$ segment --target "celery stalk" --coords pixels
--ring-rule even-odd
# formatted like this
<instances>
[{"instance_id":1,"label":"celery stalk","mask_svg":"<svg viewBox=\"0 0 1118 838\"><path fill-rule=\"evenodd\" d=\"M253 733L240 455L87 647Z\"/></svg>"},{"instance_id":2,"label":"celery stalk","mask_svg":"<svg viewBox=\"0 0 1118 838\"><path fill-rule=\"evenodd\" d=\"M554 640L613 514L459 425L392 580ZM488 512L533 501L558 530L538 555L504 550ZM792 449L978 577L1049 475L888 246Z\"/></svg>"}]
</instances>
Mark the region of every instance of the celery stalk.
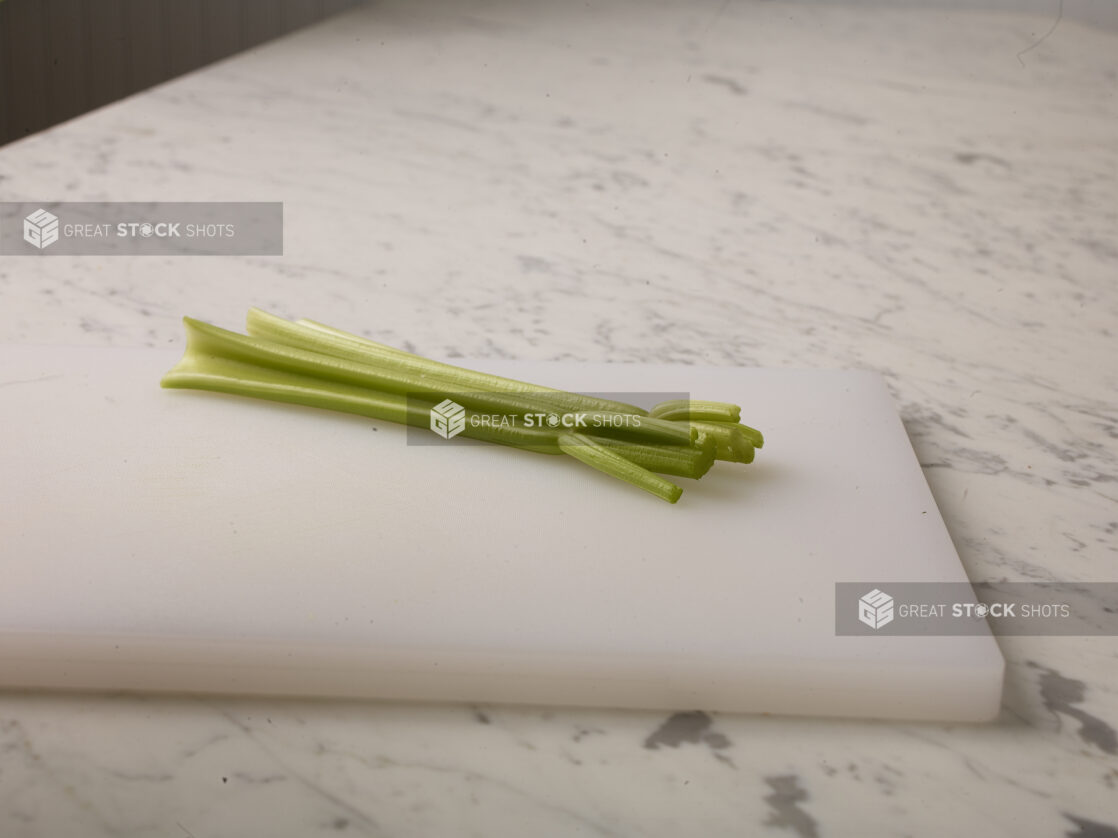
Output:
<instances>
[{"instance_id":1,"label":"celery stalk","mask_svg":"<svg viewBox=\"0 0 1118 838\"><path fill-rule=\"evenodd\" d=\"M614 451L627 459L653 472L698 479L707 473L715 461L715 444L711 437L703 435L695 445L690 447L675 445L648 445L589 435L600 445Z\"/></svg>"},{"instance_id":2,"label":"celery stalk","mask_svg":"<svg viewBox=\"0 0 1118 838\"><path fill-rule=\"evenodd\" d=\"M430 410L435 401L424 402L397 394L374 391L364 387L334 382L205 354L190 352L162 378L161 387L173 389L198 389L333 410L416 427L430 427ZM506 428L467 424L461 435L482 441L511 446L540 453L557 455L562 453L558 446L558 432L517 426Z\"/></svg>"},{"instance_id":3,"label":"celery stalk","mask_svg":"<svg viewBox=\"0 0 1118 838\"><path fill-rule=\"evenodd\" d=\"M629 483L673 504L677 502L682 493L682 488L634 463L615 451L600 444L587 436L576 433L564 433L559 436L559 446L563 452L598 470Z\"/></svg>"},{"instance_id":4,"label":"celery stalk","mask_svg":"<svg viewBox=\"0 0 1118 838\"><path fill-rule=\"evenodd\" d=\"M662 402L654 406L649 413L650 416L670 420L686 420L721 421L735 423L740 421L740 406L722 402L683 399Z\"/></svg>"},{"instance_id":5,"label":"celery stalk","mask_svg":"<svg viewBox=\"0 0 1118 838\"><path fill-rule=\"evenodd\" d=\"M707 434L715 441L715 459L731 462L748 464L752 462L755 455L754 446L745 432L744 427L735 423L722 423L691 420L689 425L701 433Z\"/></svg>"},{"instance_id":6,"label":"celery stalk","mask_svg":"<svg viewBox=\"0 0 1118 838\"><path fill-rule=\"evenodd\" d=\"M196 352L190 352L162 378L162 387L173 389L196 389L308 406L425 428L429 426L431 402L425 403L398 395L276 370ZM624 454L627 459L651 471L698 479L708 471L714 460L713 443L690 447L674 445L645 445L606 438L595 438L598 443ZM478 426L467 424L461 435L474 439L550 455L563 454L558 444L559 431L535 428Z\"/></svg>"},{"instance_id":7,"label":"celery stalk","mask_svg":"<svg viewBox=\"0 0 1118 838\"><path fill-rule=\"evenodd\" d=\"M163 387L208 390L345 412L407 425L428 427L433 406L447 397L476 412L520 417L522 421L510 423L467 423L461 433L467 437L546 454L565 454L675 504L683 489L653 472L700 479L716 460L749 463L763 442L760 432L739 423L740 408L723 402L680 400L662 403L649 412L625 403L585 396L443 364L311 321L290 322L253 308L248 314L249 337L186 317L187 348L182 358L160 381ZM528 426L527 417L551 414L582 416L581 431L543 422Z\"/></svg>"},{"instance_id":8,"label":"celery stalk","mask_svg":"<svg viewBox=\"0 0 1118 838\"><path fill-rule=\"evenodd\" d=\"M245 336L187 317L183 319L187 330L188 346L196 346L196 351L276 369L423 399L432 398L438 401L448 397L478 412L508 415L546 414L555 411L551 402L540 403L534 394L498 393L470 390L466 383L427 375L415 375L388 364L373 367L367 364L278 343L267 339ZM620 421L632 414L597 414L619 420L601 429L603 434L642 441L688 445L699 433L684 424L638 416L639 426Z\"/></svg>"},{"instance_id":9,"label":"celery stalk","mask_svg":"<svg viewBox=\"0 0 1118 838\"><path fill-rule=\"evenodd\" d=\"M621 402L576 394L467 369L431 360L351 334L317 324L295 323L253 307L246 316L246 329L249 335L371 366L385 365L404 374L428 381L444 381L453 392L478 392L532 396L541 408L553 412L607 412L645 416L648 412L641 408Z\"/></svg>"}]
</instances>

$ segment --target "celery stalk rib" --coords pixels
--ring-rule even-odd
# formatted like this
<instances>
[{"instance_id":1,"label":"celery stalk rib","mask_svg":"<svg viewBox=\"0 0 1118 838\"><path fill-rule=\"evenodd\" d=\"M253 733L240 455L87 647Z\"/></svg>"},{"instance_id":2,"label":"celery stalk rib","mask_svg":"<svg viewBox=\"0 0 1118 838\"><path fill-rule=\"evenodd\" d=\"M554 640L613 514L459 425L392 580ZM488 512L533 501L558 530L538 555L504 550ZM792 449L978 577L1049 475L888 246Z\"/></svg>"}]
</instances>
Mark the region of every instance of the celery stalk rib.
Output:
<instances>
[{"instance_id":1,"label":"celery stalk rib","mask_svg":"<svg viewBox=\"0 0 1118 838\"><path fill-rule=\"evenodd\" d=\"M659 473L700 479L718 459L748 464L764 440L759 431L739 423L740 407L727 403L686 399L663 402L649 411L621 402L576 394L432 361L313 321L289 321L253 308L248 315L248 337L184 316L188 348L178 363L161 379L162 387L206 390L334 410L407 425L429 427L432 407L447 398L457 402L475 419L489 414L522 418L522 422L467 422L461 433L466 437L546 454L565 454L601 471L675 504L683 490ZM554 420L575 418L582 417L574 431ZM545 417L550 421L529 425L529 416Z\"/></svg>"},{"instance_id":2,"label":"celery stalk rib","mask_svg":"<svg viewBox=\"0 0 1118 838\"><path fill-rule=\"evenodd\" d=\"M387 364L375 367L359 362L282 344L263 338L245 336L190 318L184 318L189 346L194 346L197 352L206 353L267 367L424 399L432 398L438 401L448 397L479 412L507 415L521 415L554 412L551 404L540 404L532 394L492 393L463 389L464 383L430 375L411 375ZM639 416L639 426L618 424L600 428L602 434L643 441L687 445L697 436L697 432L681 423ZM601 414L623 418L632 414Z\"/></svg>"},{"instance_id":3,"label":"celery stalk rib","mask_svg":"<svg viewBox=\"0 0 1118 838\"><path fill-rule=\"evenodd\" d=\"M687 420L722 421L734 423L740 421L740 407L734 404L710 401L683 399L662 402L654 406L650 412L651 416L663 419L674 420Z\"/></svg>"},{"instance_id":4,"label":"celery stalk rib","mask_svg":"<svg viewBox=\"0 0 1118 838\"><path fill-rule=\"evenodd\" d=\"M290 373L215 356L199 355L180 363L163 377L161 386L173 389L197 389L332 410L418 427L429 427L431 407L436 404L336 382L325 382L315 377ZM462 432L464 436L482 441L515 447L540 453L556 455L562 453L557 444L558 432L520 427L500 428L467 425Z\"/></svg>"},{"instance_id":5,"label":"celery stalk rib","mask_svg":"<svg viewBox=\"0 0 1118 838\"><path fill-rule=\"evenodd\" d=\"M559 446L563 452L588 465L609 475L625 481L673 504L677 502L682 493L682 488L634 463L612 449L608 448L581 434L575 433L564 433L559 436Z\"/></svg>"},{"instance_id":6,"label":"celery stalk rib","mask_svg":"<svg viewBox=\"0 0 1118 838\"><path fill-rule=\"evenodd\" d=\"M417 380L446 382L463 394L472 391L532 397L540 409L557 412L606 412L645 416L648 412L636 406L621 402L576 394L467 369L428 359L354 335L317 324L295 323L253 307L246 316L246 329L249 335L375 367L385 365Z\"/></svg>"}]
</instances>

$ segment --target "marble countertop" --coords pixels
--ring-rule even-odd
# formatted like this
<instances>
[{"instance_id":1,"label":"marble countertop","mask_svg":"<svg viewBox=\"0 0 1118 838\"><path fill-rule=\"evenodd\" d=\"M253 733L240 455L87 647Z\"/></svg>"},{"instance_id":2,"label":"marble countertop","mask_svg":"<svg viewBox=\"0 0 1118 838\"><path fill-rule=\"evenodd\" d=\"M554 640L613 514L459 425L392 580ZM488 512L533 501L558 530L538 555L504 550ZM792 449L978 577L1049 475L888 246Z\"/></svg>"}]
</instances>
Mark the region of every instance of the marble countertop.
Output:
<instances>
[{"instance_id":1,"label":"marble countertop","mask_svg":"<svg viewBox=\"0 0 1118 838\"><path fill-rule=\"evenodd\" d=\"M1113 581L1118 510L1115 326L1118 321L1118 35L1064 19L1035 49L1051 18L974 11L735 3L409 3L393 0L349 13L0 150L0 192L5 200L283 200L286 212L284 257L6 257L0 265L0 341L106 345L175 345L184 313L235 326L250 305L338 324L430 355L877 369L885 375L961 557L973 579ZM1008 668L1003 715L994 725L956 726L674 713L169 696L0 695L0 833L6 836L449 835L614 836L1053 835L1118 836L1118 670L1114 637L1002 637Z\"/></svg>"}]
</instances>

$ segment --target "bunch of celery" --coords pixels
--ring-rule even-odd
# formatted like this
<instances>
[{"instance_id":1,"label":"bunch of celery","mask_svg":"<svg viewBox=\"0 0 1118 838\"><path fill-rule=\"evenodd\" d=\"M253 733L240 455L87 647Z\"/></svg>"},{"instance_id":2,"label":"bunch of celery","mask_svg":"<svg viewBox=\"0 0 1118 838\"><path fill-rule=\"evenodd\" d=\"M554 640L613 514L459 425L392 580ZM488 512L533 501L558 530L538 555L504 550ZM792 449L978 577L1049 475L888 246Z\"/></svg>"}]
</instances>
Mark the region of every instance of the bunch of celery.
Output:
<instances>
[{"instance_id":1,"label":"bunch of celery","mask_svg":"<svg viewBox=\"0 0 1118 838\"><path fill-rule=\"evenodd\" d=\"M508 416L584 414L585 432L514 421L495 425L466 423L461 435L547 454L565 454L674 504L683 490L660 474L700 479L717 460L749 464L764 441L760 432L741 424L739 406L718 402L687 400L666 401L648 410L621 402L571 393L437 362L308 320L289 321L254 308L247 315L246 336L186 317L187 348L181 360L161 379L162 387L202 389L329 409L428 428L431 408L448 397L471 411Z\"/></svg>"}]
</instances>

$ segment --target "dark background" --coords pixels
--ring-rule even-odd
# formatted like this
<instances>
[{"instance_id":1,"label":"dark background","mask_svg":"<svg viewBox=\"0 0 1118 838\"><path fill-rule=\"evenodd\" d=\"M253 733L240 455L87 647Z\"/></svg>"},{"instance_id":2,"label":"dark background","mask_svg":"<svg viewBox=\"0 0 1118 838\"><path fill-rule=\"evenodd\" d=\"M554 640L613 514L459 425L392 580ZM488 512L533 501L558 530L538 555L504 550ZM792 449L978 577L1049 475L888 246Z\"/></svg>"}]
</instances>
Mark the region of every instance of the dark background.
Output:
<instances>
[{"instance_id":1,"label":"dark background","mask_svg":"<svg viewBox=\"0 0 1118 838\"><path fill-rule=\"evenodd\" d=\"M279 36L357 4L361 0L0 0L0 146L191 70Z\"/></svg>"}]
</instances>

